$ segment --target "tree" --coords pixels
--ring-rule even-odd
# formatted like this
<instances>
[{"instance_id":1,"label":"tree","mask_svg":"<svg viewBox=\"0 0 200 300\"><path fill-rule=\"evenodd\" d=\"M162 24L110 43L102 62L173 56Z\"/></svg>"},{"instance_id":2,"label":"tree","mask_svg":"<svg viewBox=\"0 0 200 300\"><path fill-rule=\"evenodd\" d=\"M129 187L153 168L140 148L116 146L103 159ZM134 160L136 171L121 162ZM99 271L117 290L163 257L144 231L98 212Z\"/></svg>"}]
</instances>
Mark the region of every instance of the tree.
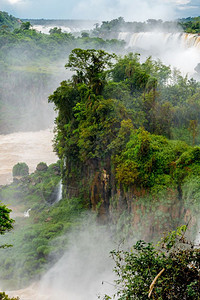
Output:
<instances>
[{"instance_id":1,"label":"tree","mask_svg":"<svg viewBox=\"0 0 200 300\"><path fill-rule=\"evenodd\" d=\"M89 33L84 31L85 32L81 32L81 37L84 38L89 38Z\"/></svg>"},{"instance_id":2,"label":"tree","mask_svg":"<svg viewBox=\"0 0 200 300\"><path fill-rule=\"evenodd\" d=\"M4 235L5 233L10 231L13 227L14 220L10 218L9 213L10 215L11 209L7 208L5 205L1 204L0 207L0 235ZM5 244L4 245L0 245L0 248L5 248L10 247L13 245L9 245Z\"/></svg>"},{"instance_id":3,"label":"tree","mask_svg":"<svg viewBox=\"0 0 200 300\"><path fill-rule=\"evenodd\" d=\"M32 26L30 22L26 21L28 22L23 22L21 25L20 29L23 30L27 30L31 29L31 25Z\"/></svg>"},{"instance_id":4,"label":"tree","mask_svg":"<svg viewBox=\"0 0 200 300\"><path fill-rule=\"evenodd\" d=\"M13 172L13 177L20 176L25 176L29 174L29 169L27 164L25 163L18 163L13 167L12 174Z\"/></svg>"},{"instance_id":5,"label":"tree","mask_svg":"<svg viewBox=\"0 0 200 300\"><path fill-rule=\"evenodd\" d=\"M49 31L50 35L57 34L61 34L62 32L61 28L55 27L53 29L52 27Z\"/></svg>"},{"instance_id":6,"label":"tree","mask_svg":"<svg viewBox=\"0 0 200 300\"><path fill-rule=\"evenodd\" d=\"M5 205L0 205L0 234L3 235L7 232L11 230L13 227L12 225L14 221L13 219L10 219L9 215L11 211L12 210L8 209ZM1 246L0 247L1 248L7 246L5 245Z\"/></svg>"},{"instance_id":7,"label":"tree","mask_svg":"<svg viewBox=\"0 0 200 300\"><path fill-rule=\"evenodd\" d=\"M46 163L42 162L41 162L37 165L36 170L40 172L45 171L47 171L48 167Z\"/></svg>"},{"instance_id":8,"label":"tree","mask_svg":"<svg viewBox=\"0 0 200 300\"><path fill-rule=\"evenodd\" d=\"M70 69L76 72L76 75L73 76L74 83L84 83L88 85L97 95L101 94L105 83L106 72L106 68L113 66L111 60L115 58L115 54L110 54L102 50L97 50L91 49L85 50L77 48L73 50L69 56L69 60L65 67Z\"/></svg>"},{"instance_id":9,"label":"tree","mask_svg":"<svg viewBox=\"0 0 200 300\"><path fill-rule=\"evenodd\" d=\"M118 277L116 283L117 291L115 295L120 300L125 300L136 299L140 300L153 299L157 300L162 299L188 299L192 300L199 299L200 295L200 284L199 280L200 264L200 249L194 247L194 244L187 241L184 236L187 226L184 225L177 228L177 230L169 232L169 234L162 239L160 243L156 246L151 243L146 243L140 240L133 247L130 251L119 250L110 252L116 264L115 271ZM103 299L112 299L107 294Z\"/></svg>"}]
</instances>

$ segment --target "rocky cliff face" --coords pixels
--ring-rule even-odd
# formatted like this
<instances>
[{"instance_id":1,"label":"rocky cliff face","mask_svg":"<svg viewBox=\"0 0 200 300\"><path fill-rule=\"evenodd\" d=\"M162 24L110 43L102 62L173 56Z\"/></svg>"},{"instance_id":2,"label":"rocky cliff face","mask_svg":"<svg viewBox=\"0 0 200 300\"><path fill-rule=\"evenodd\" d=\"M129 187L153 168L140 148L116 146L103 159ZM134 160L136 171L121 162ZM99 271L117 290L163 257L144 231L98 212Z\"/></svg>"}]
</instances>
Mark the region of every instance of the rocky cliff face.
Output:
<instances>
[{"instance_id":1,"label":"rocky cliff face","mask_svg":"<svg viewBox=\"0 0 200 300\"><path fill-rule=\"evenodd\" d=\"M74 178L69 182L70 188L66 191L69 197L77 197L82 196L89 205L92 210L96 211L100 222L105 223L110 220L114 223L116 223L118 218L125 212L129 215L129 221L135 231L140 232L144 238L148 240L161 235L165 232L175 229L178 225L190 223L190 227L194 227L197 222L196 218L190 208L185 205L183 199L181 198L179 189L168 189L162 192L158 195L153 195L145 189L137 189L135 186L126 190L122 186L118 186L115 181L109 162L103 166L101 166L101 161L95 160L89 163L84 171L86 176L79 177L78 181Z\"/></svg>"}]
</instances>

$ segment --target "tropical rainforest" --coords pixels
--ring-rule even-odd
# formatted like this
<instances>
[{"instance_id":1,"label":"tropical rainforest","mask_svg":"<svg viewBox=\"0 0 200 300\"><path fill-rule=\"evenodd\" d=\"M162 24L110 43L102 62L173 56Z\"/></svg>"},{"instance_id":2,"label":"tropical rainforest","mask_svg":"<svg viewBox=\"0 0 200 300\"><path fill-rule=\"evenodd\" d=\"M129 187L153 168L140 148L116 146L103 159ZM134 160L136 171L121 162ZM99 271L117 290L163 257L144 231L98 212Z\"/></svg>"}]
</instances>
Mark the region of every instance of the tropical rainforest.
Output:
<instances>
[{"instance_id":1,"label":"tropical rainforest","mask_svg":"<svg viewBox=\"0 0 200 300\"><path fill-rule=\"evenodd\" d=\"M107 40L97 37L90 37L86 31L79 38L53 27L49 35L36 32L27 21L15 27L15 18L9 21L6 14L2 12L1 16L6 26L1 26L0 35L1 90L0 103L3 108L1 117L2 131L6 132L7 125L5 117L12 112L11 104L16 94L10 95L10 91L22 82L22 89L30 86L29 93L45 96L52 73L61 69L57 64L51 72L52 62L63 60L68 56L65 66L71 76L69 80L63 80L49 97L49 103L54 105L56 111L54 148L59 158L58 163L48 166L42 161L33 174L28 175L27 165L16 165L13 169L14 180L12 184L1 188L0 198L5 205L17 206L19 211L31 210L31 218L16 218L15 230L5 236L5 244L14 246L2 251L0 266L1 279L5 286L21 287L44 274L48 267L55 263L55 259L63 254L67 246L67 239L61 237L73 227L79 226L81 216L88 210L94 211L99 224L114 224L113 236L130 240L135 231L148 242L138 241L130 251L115 250L111 253L116 263L115 272L119 278L116 282L118 299L147 299L148 295L154 299L198 299L200 294L199 273L200 258L198 245L185 241L185 231L193 241L198 227L200 164L200 133L199 129L200 115L200 83L183 75L179 71L149 57L143 62L138 53L119 54L124 45L123 41ZM29 95L22 93L23 105L19 105L18 110L23 113ZM98 33L117 21L113 20L95 28ZM164 231L169 232L156 247L153 243ZM57 201L57 192L62 181L62 200ZM14 130L15 124L10 122L10 131ZM103 299L111 299L110 295L105 295ZM151 20L144 25L156 23ZM40 98L36 104L40 107ZM36 106L33 100L33 112ZM12 220L10 224L8 230L12 228ZM124 22L120 17L117 22ZM11 25L16 29L10 31Z\"/></svg>"},{"instance_id":2,"label":"tropical rainforest","mask_svg":"<svg viewBox=\"0 0 200 300\"><path fill-rule=\"evenodd\" d=\"M46 100L49 94L56 88L60 81L69 76L63 72L66 58L72 49L78 47L104 49L108 51L121 51L124 45L124 41L112 40L105 41L97 37L90 38L88 34L83 32L81 36L76 37L69 33L63 33L60 28L53 28L49 35L38 32L32 28L30 22L23 22L13 17L9 17L7 13L1 12L0 19L3 23L0 23L0 65L1 69L0 80L0 104L1 110L0 117L1 133L8 133L21 130L38 130L42 128L46 128L52 125L54 117L51 107L47 104Z\"/></svg>"}]
</instances>

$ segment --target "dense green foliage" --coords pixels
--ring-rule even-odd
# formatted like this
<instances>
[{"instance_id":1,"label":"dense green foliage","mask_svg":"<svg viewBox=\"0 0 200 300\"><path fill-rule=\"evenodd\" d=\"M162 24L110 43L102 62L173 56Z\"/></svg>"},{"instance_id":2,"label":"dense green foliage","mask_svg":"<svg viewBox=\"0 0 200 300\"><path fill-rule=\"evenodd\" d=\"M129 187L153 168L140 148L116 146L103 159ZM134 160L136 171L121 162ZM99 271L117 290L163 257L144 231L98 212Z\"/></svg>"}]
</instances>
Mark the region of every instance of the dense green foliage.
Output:
<instances>
[{"instance_id":1,"label":"dense green foliage","mask_svg":"<svg viewBox=\"0 0 200 300\"><path fill-rule=\"evenodd\" d=\"M13 177L20 176L25 176L29 174L29 169L27 164L25 163L17 163L13 168L12 172L13 176Z\"/></svg>"},{"instance_id":2,"label":"dense green foliage","mask_svg":"<svg viewBox=\"0 0 200 300\"><path fill-rule=\"evenodd\" d=\"M160 19L150 19L144 22L138 22L134 21L130 22L126 22L122 17L108 21L104 21L100 24L96 24L96 28L92 32L93 36L106 37L116 36L120 32L134 32L132 33L141 32L151 32L157 30L164 32L179 32L183 31L187 33L191 33L196 34L200 33L200 17L190 17L177 20L173 21L163 21Z\"/></svg>"},{"instance_id":3,"label":"dense green foliage","mask_svg":"<svg viewBox=\"0 0 200 300\"><path fill-rule=\"evenodd\" d=\"M4 28L0 30L0 60L2 60L6 63L10 63L9 60L12 59L14 64L23 65L26 63L30 64L30 61L35 62L42 60L46 62L52 62L56 60L60 61L60 60L64 58L66 59L71 50L76 47L104 49L108 50L115 49L116 52L118 48L120 51L124 45L124 42L115 40L108 40L106 41L100 38L95 37L91 38L87 36L83 36L75 38L71 33L66 33L62 32L59 28L55 28L50 31L50 34L44 34L33 29L32 28L30 22L22 23L20 28L16 29L12 32L8 31Z\"/></svg>"},{"instance_id":4,"label":"dense green foliage","mask_svg":"<svg viewBox=\"0 0 200 300\"><path fill-rule=\"evenodd\" d=\"M200 261L200 248L194 248L193 243L187 242L184 237L184 232L187 226L181 226L175 231L170 232L167 236L163 238L160 244L156 246L151 243L146 243L142 241L137 242L130 251L118 250L110 252L116 264L115 271L117 275L116 286L117 291L115 295L119 300L130 299L195 299L199 299L200 291L199 277ZM104 299L111 299L111 297L107 295Z\"/></svg>"},{"instance_id":5,"label":"dense green foliage","mask_svg":"<svg viewBox=\"0 0 200 300\"><path fill-rule=\"evenodd\" d=\"M47 171L48 167L46 163L42 162L38 164L36 168L37 171Z\"/></svg>"},{"instance_id":6,"label":"dense green foliage","mask_svg":"<svg viewBox=\"0 0 200 300\"><path fill-rule=\"evenodd\" d=\"M96 27L92 32L93 35L103 37L109 37L114 36L120 32L150 32L158 29L164 32L172 32L181 31L181 26L179 26L177 21L162 21L160 18L159 20L153 19L148 19L147 21L143 22L129 21L127 22L121 17L117 18L110 21L103 21L101 25L96 23Z\"/></svg>"},{"instance_id":7,"label":"dense green foliage","mask_svg":"<svg viewBox=\"0 0 200 300\"><path fill-rule=\"evenodd\" d=\"M14 220L10 218L10 214L11 210L6 207L5 205L1 204L0 209L0 235L4 235L5 233L9 231L13 228L13 224ZM5 245L1 246L1 249L3 246L3 249Z\"/></svg>"},{"instance_id":8,"label":"dense green foliage","mask_svg":"<svg viewBox=\"0 0 200 300\"><path fill-rule=\"evenodd\" d=\"M20 22L20 20L16 18L11 15L7 15L9 14L6 12L0 11L0 29L8 30L12 30L16 28L20 27L21 20Z\"/></svg>"},{"instance_id":9,"label":"dense green foliage","mask_svg":"<svg viewBox=\"0 0 200 300\"><path fill-rule=\"evenodd\" d=\"M14 220L10 218L10 213L12 210L7 207L7 206L2 203L1 202L0 209L0 235L5 235L5 233L6 233L13 229L13 226ZM12 246L7 243L6 245L4 241L4 244L2 245L0 245L0 248L4 248Z\"/></svg>"},{"instance_id":10,"label":"dense green foliage","mask_svg":"<svg viewBox=\"0 0 200 300\"><path fill-rule=\"evenodd\" d=\"M140 63L138 54L129 54L123 57L117 57L115 63L111 67L111 56L100 50L88 50L74 49L69 57L69 61L66 67L75 71L71 81L63 81L58 89L49 97L49 101L54 103L59 115L56 120L57 128L57 135L55 141L55 148L60 158L65 161L64 176L69 182L78 175L82 176L82 172L93 165L99 170L105 168L106 172L112 172L118 186L126 188L154 190L177 186L179 192L181 195L180 187L186 177L192 174L199 175L198 160L199 147L193 148L188 146L183 140L193 145L199 140L198 124L199 120L199 83L182 77L179 72L172 73L169 67L165 66L160 62L148 58L144 63ZM180 138L182 142L168 140L165 138ZM106 67L105 62L110 68Z\"/></svg>"},{"instance_id":11,"label":"dense green foliage","mask_svg":"<svg viewBox=\"0 0 200 300\"><path fill-rule=\"evenodd\" d=\"M185 32L190 33L196 34L197 32L199 35L200 31L200 18L199 16L197 17L193 17L193 18L191 17L183 19L180 20L179 23L182 27Z\"/></svg>"}]
</instances>

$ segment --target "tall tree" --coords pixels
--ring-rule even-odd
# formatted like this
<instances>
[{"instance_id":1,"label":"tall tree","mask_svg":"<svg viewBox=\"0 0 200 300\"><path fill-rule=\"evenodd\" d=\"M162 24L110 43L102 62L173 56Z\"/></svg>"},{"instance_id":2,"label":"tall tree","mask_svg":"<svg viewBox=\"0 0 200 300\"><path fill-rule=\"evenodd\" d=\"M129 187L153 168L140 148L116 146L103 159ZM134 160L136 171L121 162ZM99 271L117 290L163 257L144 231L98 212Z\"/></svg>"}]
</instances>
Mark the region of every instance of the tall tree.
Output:
<instances>
[{"instance_id":1,"label":"tall tree","mask_svg":"<svg viewBox=\"0 0 200 300\"><path fill-rule=\"evenodd\" d=\"M115 57L115 54L110 54L102 50L97 50L91 49L85 50L77 48L73 50L69 56L69 60L65 67L70 69L76 73L73 77L74 83L84 83L88 85L92 89L95 94L99 95L102 91L105 84L106 72L106 68L111 67L112 65L112 61Z\"/></svg>"}]
</instances>

